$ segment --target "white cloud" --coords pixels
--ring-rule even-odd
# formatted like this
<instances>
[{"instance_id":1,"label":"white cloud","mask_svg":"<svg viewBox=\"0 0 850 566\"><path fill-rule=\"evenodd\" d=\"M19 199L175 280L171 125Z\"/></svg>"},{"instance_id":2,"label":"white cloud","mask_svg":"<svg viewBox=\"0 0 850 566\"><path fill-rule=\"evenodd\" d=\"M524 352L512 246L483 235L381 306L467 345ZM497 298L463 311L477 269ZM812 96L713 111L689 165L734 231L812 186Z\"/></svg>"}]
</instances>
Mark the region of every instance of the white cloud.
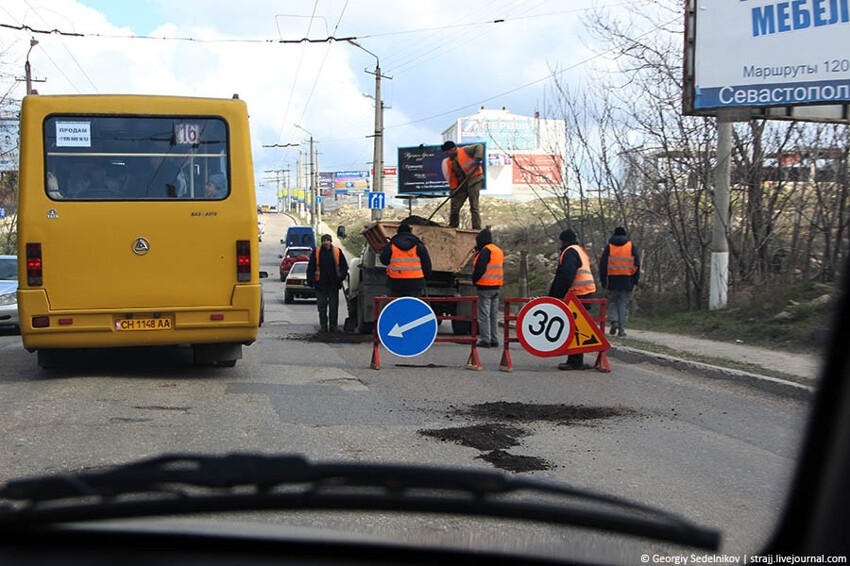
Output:
<instances>
[{"instance_id":1,"label":"white cloud","mask_svg":"<svg viewBox=\"0 0 850 566\"><path fill-rule=\"evenodd\" d=\"M6 0L0 8L0 22L86 33L85 38L38 34L39 45L30 53L34 76L48 80L35 86L41 93L133 93L228 97L236 93L249 104L257 179L263 170L294 166L296 151L262 148L262 144L299 143L308 136L293 126L296 121L312 132L319 146L321 164L335 168L365 168L372 158L374 103L362 93L374 93L374 77L363 70L375 68L375 58L347 43L279 44L275 38L294 39L306 35L314 2L285 3L255 0L235 3L214 3L198 0L114 3L123 11L112 19L134 21L133 12L143 11L135 20L162 19L149 36L193 38L200 41L172 41L113 38L140 32L110 22L106 16L73 0ZM418 2L329 0L315 4L320 11L312 21L310 37L322 37L339 23L337 37L358 36L360 44L380 57L383 72L393 76L381 84L386 105L385 164L395 164L397 147L440 141L440 133L459 116L474 112L480 101L487 107L506 107L515 113L533 113L543 98L545 82L504 96L495 96L546 76L551 66L567 67L588 56L578 40L578 13L562 13L580 3L471 0L460 4L443 0ZM19 77L31 34L4 29L0 33L0 48L11 48L2 58ZM468 105L469 109L428 120L422 119ZM454 26L490 21L505 17L506 23ZM22 97L24 87L18 84L13 96ZM272 40L253 43L226 40ZM435 28L417 33L396 33Z\"/></svg>"}]
</instances>

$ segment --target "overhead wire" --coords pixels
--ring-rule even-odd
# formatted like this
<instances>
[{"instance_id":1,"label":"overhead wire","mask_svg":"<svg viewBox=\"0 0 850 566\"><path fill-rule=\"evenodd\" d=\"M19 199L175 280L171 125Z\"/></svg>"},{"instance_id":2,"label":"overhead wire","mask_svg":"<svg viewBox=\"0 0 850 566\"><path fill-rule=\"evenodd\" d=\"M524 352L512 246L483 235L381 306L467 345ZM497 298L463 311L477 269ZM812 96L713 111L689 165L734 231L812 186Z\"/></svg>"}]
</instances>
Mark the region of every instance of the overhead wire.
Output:
<instances>
[{"instance_id":1,"label":"overhead wire","mask_svg":"<svg viewBox=\"0 0 850 566\"><path fill-rule=\"evenodd\" d=\"M545 76L487 98L426 117L394 125L385 126L385 129L389 129L402 127L424 122L448 115L457 113L468 108L481 106L484 103L506 96L548 80L552 78L584 65L594 60L612 53L613 52L622 52L628 47L622 46L617 46L593 55L569 66L563 69L550 73ZM640 39L665 27L679 20L678 17L658 25L646 32L637 36L632 41Z\"/></svg>"},{"instance_id":2,"label":"overhead wire","mask_svg":"<svg viewBox=\"0 0 850 566\"><path fill-rule=\"evenodd\" d=\"M289 111L295 91L295 87L298 81L300 71L303 61L305 49L303 44L296 69L295 75L284 112L276 141L280 142L285 127L288 122L288 115ZM309 22L308 22L307 35L309 35L312 24L318 4L318 0L315 0L312 13ZM290 144L293 138L294 140L294 132L289 142Z\"/></svg>"}]
</instances>

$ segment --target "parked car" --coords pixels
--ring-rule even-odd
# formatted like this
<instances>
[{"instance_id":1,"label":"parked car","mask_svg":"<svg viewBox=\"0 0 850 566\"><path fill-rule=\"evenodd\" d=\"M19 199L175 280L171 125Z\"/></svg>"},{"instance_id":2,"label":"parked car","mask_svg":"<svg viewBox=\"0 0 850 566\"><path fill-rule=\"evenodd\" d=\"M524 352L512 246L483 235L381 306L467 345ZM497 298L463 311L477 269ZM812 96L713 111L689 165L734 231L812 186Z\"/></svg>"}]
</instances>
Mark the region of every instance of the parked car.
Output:
<instances>
[{"instance_id":1,"label":"parked car","mask_svg":"<svg viewBox=\"0 0 850 566\"><path fill-rule=\"evenodd\" d=\"M286 248L283 255L279 256L281 258L280 271L280 277L281 281L285 281L288 274L293 264L297 262L305 262L309 261L309 255L313 252L313 248L296 246Z\"/></svg>"},{"instance_id":2,"label":"parked car","mask_svg":"<svg viewBox=\"0 0 850 566\"><path fill-rule=\"evenodd\" d=\"M293 264L285 281L284 290L284 303L291 304L295 298L313 298L316 296L315 289L307 285L306 277L308 261L300 261Z\"/></svg>"},{"instance_id":3,"label":"parked car","mask_svg":"<svg viewBox=\"0 0 850 566\"><path fill-rule=\"evenodd\" d=\"M13 255L0 255L0 327L8 327L17 328L19 325L19 320L17 300L18 275L17 266L17 256Z\"/></svg>"}]
</instances>

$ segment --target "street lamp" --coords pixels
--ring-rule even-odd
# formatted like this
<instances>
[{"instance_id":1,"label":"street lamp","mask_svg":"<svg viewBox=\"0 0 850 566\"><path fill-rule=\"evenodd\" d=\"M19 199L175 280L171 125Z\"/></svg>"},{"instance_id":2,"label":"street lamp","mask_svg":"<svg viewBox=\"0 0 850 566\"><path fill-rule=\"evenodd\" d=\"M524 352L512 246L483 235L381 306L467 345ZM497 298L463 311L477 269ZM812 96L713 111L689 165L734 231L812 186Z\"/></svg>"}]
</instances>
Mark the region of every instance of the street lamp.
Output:
<instances>
[{"instance_id":1,"label":"street lamp","mask_svg":"<svg viewBox=\"0 0 850 566\"><path fill-rule=\"evenodd\" d=\"M30 54L32 50L39 42L35 38L31 38L30 47L27 53L25 63L26 90L27 95L32 94L32 88L31 67L29 59Z\"/></svg>"},{"instance_id":2,"label":"street lamp","mask_svg":"<svg viewBox=\"0 0 850 566\"><path fill-rule=\"evenodd\" d=\"M319 230L318 224L320 216L317 212L318 205L317 201L314 166L314 157L313 134L298 124L294 124L294 127L300 129L309 134L309 157L310 171L309 175L311 210L310 217L311 225L317 233Z\"/></svg>"},{"instance_id":3,"label":"street lamp","mask_svg":"<svg viewBox=\"0 0 850 566\"><path fill-rule=\"evenodd\" d=\"M381 72L379 59L377 55L366 49L356 42L349 39L349 43L371 55L376 58L376 65L374 73L375 77L375 122L373 163L374 171L374 177L372 190L375 192L383 192L383 141L382 137L383 127L383 104L381 98ZM382 216L382 210L378 209L372 209L372 220L379 220Z\"/></svg>"}]
</instances>

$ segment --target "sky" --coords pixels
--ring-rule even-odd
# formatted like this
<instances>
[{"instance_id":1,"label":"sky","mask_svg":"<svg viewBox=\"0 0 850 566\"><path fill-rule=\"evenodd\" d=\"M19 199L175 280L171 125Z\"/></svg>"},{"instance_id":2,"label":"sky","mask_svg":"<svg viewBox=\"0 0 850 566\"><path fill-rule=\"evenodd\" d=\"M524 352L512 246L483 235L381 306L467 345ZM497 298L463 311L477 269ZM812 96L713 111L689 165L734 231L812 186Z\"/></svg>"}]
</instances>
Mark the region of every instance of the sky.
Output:
<instances>
[{"instance_id":1,"label":"sky","mask_svg":"<svg viewBox=\"0 0 850 566\"><path fill-rule=\"evenodd\" d=\"M162 94L230 98L235 92L248 106L259 202L275 202L270 171L295 167L298 151L305 149L311 133L317 147L321 171L368 170L373 159L375 67L380 62L384 123L384 164L396 165L398 147L441 143L442 133L459 118L476 113L480 107L505 108L514 114L550 117L551 71L558 68L560 80L578 84L586 78L588 67L604 58L593 50L583 23L590 7L629 11L647 0L467 0L463 2L440 0L307 0L219 2L195 0L4 0L0 6L0 24L63 32L46 34L0 26L0 87L7 97L20 100L26 92L21 79L31 37L38 41L29 56L36 90L42 94ZM262 147L277 144L301 144L299 148ZM336 41L296 42L301 38ZM353 37L359 48L344 39Z\"/></svg>"}]
</instances>

